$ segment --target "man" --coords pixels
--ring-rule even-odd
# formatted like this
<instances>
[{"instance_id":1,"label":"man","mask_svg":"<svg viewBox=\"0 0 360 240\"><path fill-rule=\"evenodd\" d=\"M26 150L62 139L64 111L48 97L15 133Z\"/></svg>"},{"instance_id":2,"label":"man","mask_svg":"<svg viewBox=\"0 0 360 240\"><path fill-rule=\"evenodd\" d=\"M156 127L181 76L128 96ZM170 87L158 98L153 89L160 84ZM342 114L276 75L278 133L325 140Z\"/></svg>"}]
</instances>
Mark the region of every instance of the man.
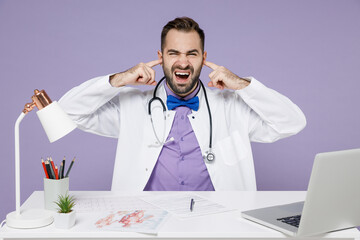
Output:
<instances>
[{"instance_id":1,"label":"man","mask_svg":"<svg viewBox=\"0 0 360 240\"><path fill-rule=\"evenodd\" d=\"M204 34L196 22L188 17L174 19L164 26L161 37L161 51L158 51L158 59L147 63L141 63L124 72L92 79L69 91L59 102L76 123L80 129L104 136L118 138L117 152L112 183L112 190L140 191L149 190L256 190L255 174L250 141L271 142L295 134L304 128L306 121L302 111L286 97L268 88L253 78L240 78L225 67L206 61L207 54L204 50ZM129 85L156 85L155 72L152 68L158 64L162 65L166 81L159 84L156 90L143 92ZM218 88L212 89L202 87L199 78L201 70L204 65L212 69L208 86Z\"/></svg>"}]
</instances>

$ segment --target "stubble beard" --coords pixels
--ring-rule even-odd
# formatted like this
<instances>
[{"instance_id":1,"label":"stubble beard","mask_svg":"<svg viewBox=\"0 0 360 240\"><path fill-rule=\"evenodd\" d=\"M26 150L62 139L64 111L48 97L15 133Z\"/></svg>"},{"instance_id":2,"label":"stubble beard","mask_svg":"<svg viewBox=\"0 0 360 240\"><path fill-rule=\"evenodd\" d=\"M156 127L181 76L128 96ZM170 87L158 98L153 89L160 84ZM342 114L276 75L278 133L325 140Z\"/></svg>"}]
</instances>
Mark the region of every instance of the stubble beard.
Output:
<instances>
[{"instance_id":1,"label":"stubble beard","mask_svg":"<svg viewBox=\"0 0 360 240\"><path fill-rule=\"evenodd\" d=\"M163 69L166 80L166 82L171 90L176 94L180 96L185 96L191 93L191 91L195 89L195 87L198 83L201 71L201 67L196 71L198 72L194 72L194 68L191 66L187 66L186 68L182 68L174 65L171 69L171 71L169 71L164 66ZM176 84L174 79L173 78L175 69L184 70L190 70L191 72L191 77L190 84L186 84L178 85Z\"/></svg>"}]
</instances>

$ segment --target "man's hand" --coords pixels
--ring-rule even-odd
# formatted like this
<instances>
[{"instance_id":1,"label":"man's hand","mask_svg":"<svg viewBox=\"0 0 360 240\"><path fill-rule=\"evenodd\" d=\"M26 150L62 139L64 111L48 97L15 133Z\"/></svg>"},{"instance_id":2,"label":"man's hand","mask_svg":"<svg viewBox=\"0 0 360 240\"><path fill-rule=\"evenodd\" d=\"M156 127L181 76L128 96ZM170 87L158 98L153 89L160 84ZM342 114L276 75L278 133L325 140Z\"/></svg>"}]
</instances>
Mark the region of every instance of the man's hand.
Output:
<instances>
[{"instance_id":1,"label":"man's hand","mask_svg":"<svg viewBox=\"0 0 360 240\"><path fill-rule=\"evenodd\" d=\"M219 66L211 62L205 61L204 64L205 65L213 70L209 75L210 81L208 84L209 87L214 87L218 88L222 90L226 88L228 89L237 90L242 89L249 85L251 83L247 80L239 77L226 68L222 66Z\"/></svg>"},{"instance_id":2,"label":"man's hand","mask_svg":"<svg viewBox=\"0 0 360 240\"><path fill-rule=\"evenodd\" d=\"M155 80L155 72L152 68L157 65L162 63L162 62L161 58L157 60L151 61L147 63L140 63L124 72L118 73L111 76L110 77L110 84L114 87L120 87L128 85L156 85L157 83Z\"/></svg>"}]
</instances>

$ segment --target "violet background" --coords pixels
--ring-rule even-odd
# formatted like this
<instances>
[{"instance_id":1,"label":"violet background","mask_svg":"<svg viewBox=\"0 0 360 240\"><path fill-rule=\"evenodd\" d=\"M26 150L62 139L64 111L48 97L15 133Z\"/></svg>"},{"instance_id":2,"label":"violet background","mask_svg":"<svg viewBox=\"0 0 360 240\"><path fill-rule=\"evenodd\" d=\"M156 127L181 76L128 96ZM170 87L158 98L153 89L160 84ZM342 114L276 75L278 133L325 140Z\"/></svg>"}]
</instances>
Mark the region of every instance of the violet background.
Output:
<instances>
[{"instance_id":1,"label":"violet background","mask_svg":"<svg viewBox=\"0 0 360 240\"><path fill-rule=\"evenodd\" d=\"M302 109L308 119L307 127L298 135L270 144L252 144L256 168L258 190L306 190L315 154L319 152L358 148L360 136L359 126L360 112L358 106L360 99L359 89L360 72L360 0L317 0L309 1L291 0L228 0L224 1L212 0L155 1L137 0L118 1L112 0L65 0L61 1L49 0L0 0L0 78L2 89L0 96L2 107L0 122L0 220L4 219L7 213L15 210L14 147L14 125L25 103L29 102L35 88L44 89L53 100L58 100L66 91L90 78L127 69L139 63L156 59L156 53L160 46L160 35L162 27L177 16L188 16L194 18L204 30L206 35L205 47L208 53L208 60L226 67L240 76L254 76L263 83L289 97ZM43 190L43 171L40 161L41 157L51 156L58 164L64 155L69 160L76 156L76 161L70 176L70 190L110 190L116 143L116 139L105 138L76 130L57 142L50 145L34 111L26 116L20 127L21 155L21 196L22 202L35 190ZM202 73L202 80L207 83L210 70L205 67ZM162 75L162 69L157 65L156 70L158 80Z\"/></svg>"}]
</instances>

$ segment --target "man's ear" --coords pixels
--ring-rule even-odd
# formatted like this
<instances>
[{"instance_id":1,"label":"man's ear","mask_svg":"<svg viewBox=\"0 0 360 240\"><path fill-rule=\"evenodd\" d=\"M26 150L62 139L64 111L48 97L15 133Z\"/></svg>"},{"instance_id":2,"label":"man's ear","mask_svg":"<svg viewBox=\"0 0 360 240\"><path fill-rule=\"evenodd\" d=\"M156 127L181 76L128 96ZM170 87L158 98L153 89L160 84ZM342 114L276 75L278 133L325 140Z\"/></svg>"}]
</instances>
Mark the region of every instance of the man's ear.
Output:
<instances>
[{"instance_id":1,"label":"man's ear","mask_svg":"<svg viewBox=\"0 0 360 240\"><path fill-rule=\"evenodd\" d=\"M157 53L158 53L158 58L159 60L163 60L163 58L162 53L159 49ZM161 63L160 65L162 66L164 64Z\"/></svg>"},{"instance_id":2,"label":"man's ear","mask_svg":"<svg viewBox=\"0 0 360 240\"><path fill-rule=\"evenodd\" d=\"M205 50L203 54L203 60L202 65L203 67L206 60L207 56L207 52Z\"/></svg>"}]
</instances>

